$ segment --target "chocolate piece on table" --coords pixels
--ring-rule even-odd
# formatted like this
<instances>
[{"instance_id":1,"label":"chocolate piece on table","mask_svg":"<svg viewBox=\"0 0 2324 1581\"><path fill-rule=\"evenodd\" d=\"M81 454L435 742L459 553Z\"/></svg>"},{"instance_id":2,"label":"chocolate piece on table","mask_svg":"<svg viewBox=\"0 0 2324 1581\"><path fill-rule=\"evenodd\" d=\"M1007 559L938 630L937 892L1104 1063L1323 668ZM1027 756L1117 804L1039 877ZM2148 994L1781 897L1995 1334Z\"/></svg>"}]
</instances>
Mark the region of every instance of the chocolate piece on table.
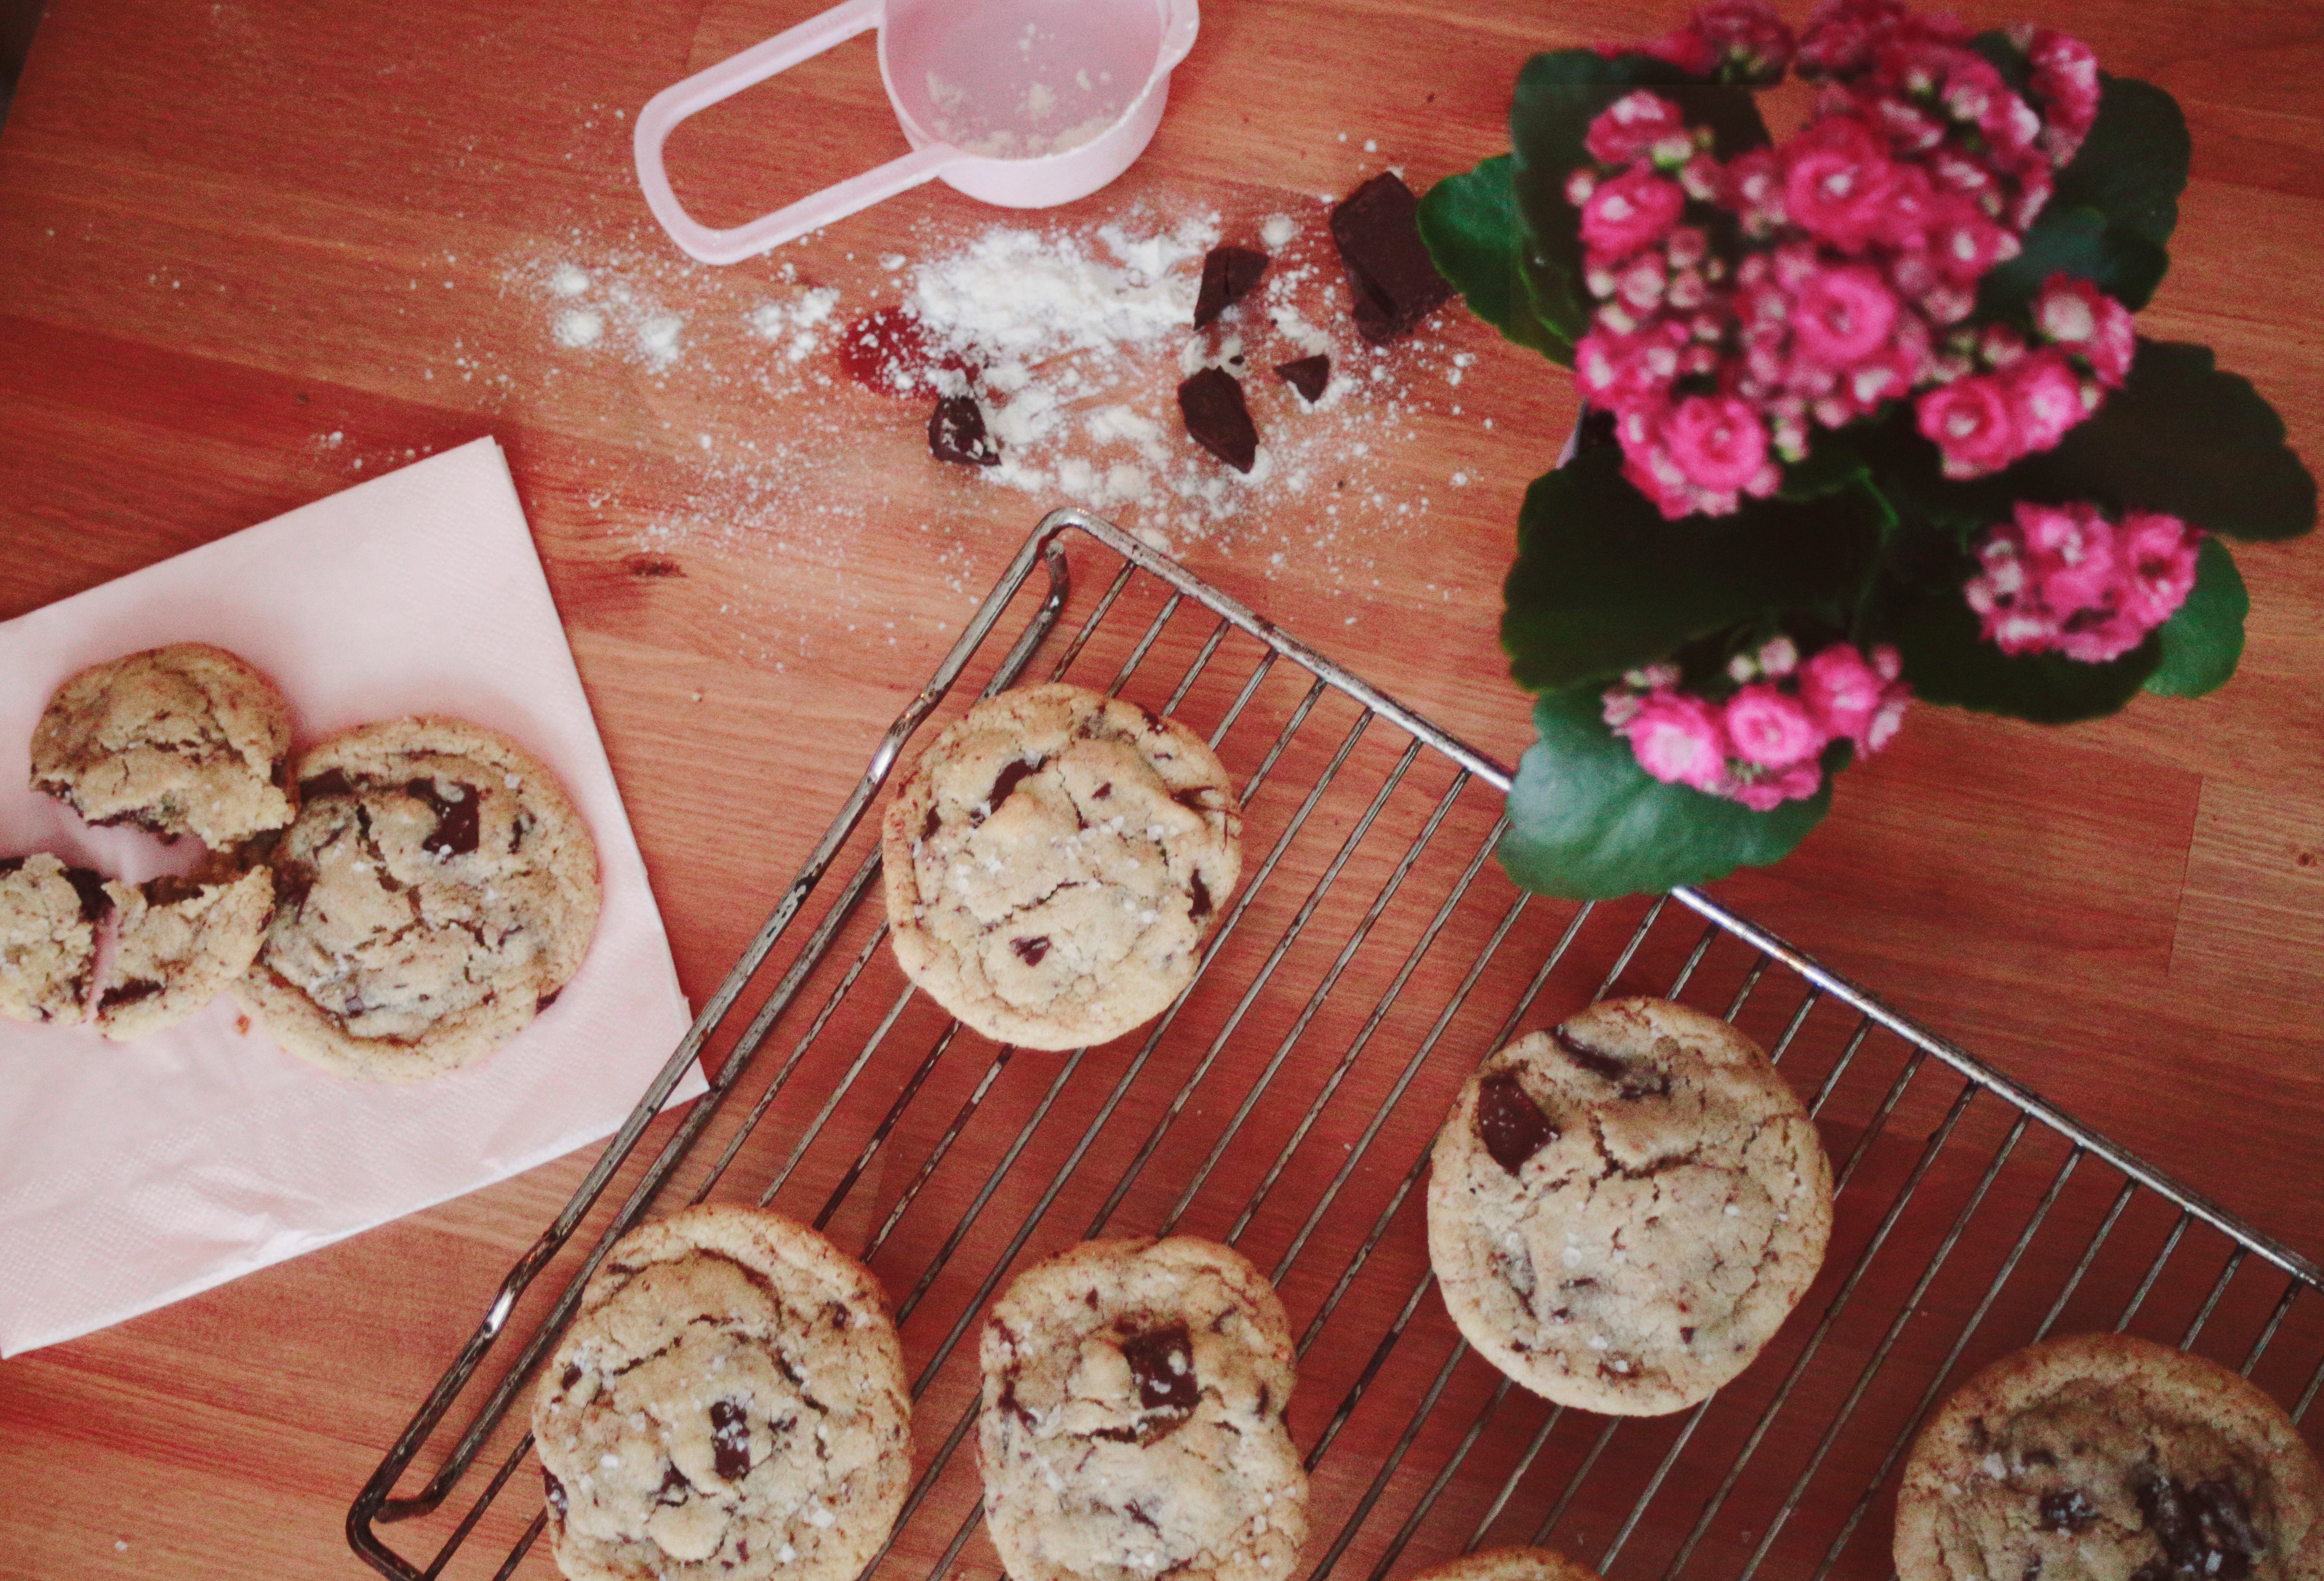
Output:
<instances>
[{"instance_id":1,"label":"chocolate piece on table","mask_svg":"<svg viewBox=\"0 0 2324 1581\"><path fill-rule=\"evenodd\" d=\"M977 466L998 465L1000 455L998 446L988 435L981 411L973 396L961 395L940 397L932 413L927 431L931 454L939 460Z\"/></svg>"},{"instance_id":2,"label":"chocolate piece on table","mask_svg":"<svg viewBox=\"0 0 2324 1581\"><path fill-rule=\"evenodd\" d=\"M1354 287L1356 323L1366 340L1382 343L1406 333L1453 294L1452 287L1437 271L1417 230L1417 198L1394 173L1383 172L1362 184L1331 212L1331 230Z\"/></svg>"},{"instance_id":3,"label":"chocolate piece on table","mask_svg":"<svg viewBox=\"0 0 2324 1581\"><path fill-rule=\"evenodd\" d=\"M1211 366L1183 381L1177 390L1178 401L1188 434L1207 451L1239 472L1248 473L1255 464L1258 437L1239 381L1222 369Z\"/></svg>"},{"instance_id":4,"label":"chocolate piece on table","mask_svg":"<svg viewBox=\"0 0 2324 1581\"><path fill-rule=\"evenodd\" d=\"M1258 284L1269 262L1268 255L1250 249L1222 245L1213 248L1205 258L1193 323L1199 329L1214 321L1226 307L1242 299Z\"/></svg>"},{"instance_id":5,"label":"chocolate piece on table","mask_svg":"<svg viewBox=\"0 0 2324 1581\"><path fill-rule=\"evenodd\" d=\"M1277 364L1272 370L1310 404L1320 400L1328 385L1330 375L1330 359L1327 354L1319 354Z\"/></svg>"}]
</instances>

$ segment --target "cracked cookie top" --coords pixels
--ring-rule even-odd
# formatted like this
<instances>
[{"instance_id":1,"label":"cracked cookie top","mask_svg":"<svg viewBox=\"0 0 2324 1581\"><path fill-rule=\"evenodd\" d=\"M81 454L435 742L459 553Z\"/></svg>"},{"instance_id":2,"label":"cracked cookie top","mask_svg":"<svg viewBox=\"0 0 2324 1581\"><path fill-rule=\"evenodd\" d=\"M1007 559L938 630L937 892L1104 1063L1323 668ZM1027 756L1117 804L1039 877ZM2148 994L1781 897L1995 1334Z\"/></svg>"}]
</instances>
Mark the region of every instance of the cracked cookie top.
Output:
<instances>
[{"instance_id":1,"label":"cracked cookie top","mask_svg":"<svg viewBox=\"0 0 2324 1581\"><path fill-rule=\"evenodd\" d=\"M875 1278L818 1234L765 1209L701 1204L634 1231L613 1246L585 1291L581 1311L543 1371L532 1413L555 1558L573 1581L852 1581L890 1532L910 1480L909 1400L899 1344Z\"/></svg>"},{"instance_id":2,"label":"cracked cookie top","mask_svg":"<svg viewBox=\"0 0 2324 1581\"><path fill-rule=\"evenodd\" d=\"M1552 1550L1540 1548L1513 1547L1474 1551L1431 1568L1413 1577L1411 1581L1602 1581L1596 1571Z\"/></svg>"},{"instance_id":3,"label":"cracked cookie top","mask_svg":"<svg viewBox=\"0 0 2324 1581\"><path fill-rule=\"evenodd\" d=\"M1902 1581L2311 1581L2324 1575L2324 1472L2282 1408L2232 1370L2135 1337L2104 1333L2045 1341L2000 1358L1952 1394L1916 1439L1900 1485L1894 1556Z\"/></svg>"},{"instance_id":4,"label":"cracked cookie top","mask_svg":"<svg viewBox=\"0 0 2324 1581\"><path fill-rule=\"evenodd\" d=\"M1810 1117L1760 1049L1727 1022L1667 1001L1635 997L1595 1004L1551 1031L1528 1034L1490 1055L1466 1084L1434 1145L1427 1204L1430 1256L1449 1310L1470 1342L1519 1383L1561 1404L1616 1414L1662 1414L1695 1403L1740 1372L1778 1328L1820 1268L1831 1227L1831 1171Z\"/></svg>"},{"instance_id":5,"label":"cracked cookie top","mask_svg":"<svg viewBox=\"0 0 2324 1581\"><path fill-rule=\"evenodd\" d=\"M100 876L91 870L69 867L53 854L0 858L0 1016L23 1022L78 1025L87 1020L88 990L97 956L97 928L112 905Z\"/></svg>"},{"instance_id":6,"label":"cracked cookie top","mask_svg":"<svg viewBox=\"0 0 2324 1581\"><path fill-rule=\"evenodd\" d=\"M1074 685L1051 683L984 699L937 738L891 800L883 821L883 874L895 954L911 980L968 1025L997 1040L1044 1050L1105 1042L1158 1015L1193 979L1204 942L1239 877L1240 809L1224 768L1204 741L1176 721Z\"/></svg>"},{"instance_id":7,"label":"cracked cookie top","mask_svg":"<svg viewBox=\"0 0 2324 1581\"><path fill-rule=\"evenodd\" d=\"M987 1523L1011 1581L1149 1581L1165 1574L1192 1581L1280 1581L1293 1574L1306 1532L1306 1477L1283 1419L1296 1382L1296 1356L1279 1298L1259 1270L1226 1245L1181 1237L1085 1242L1019 1274L988 1316L982 1340L982 1407L978 1433Z\"/></svg>"},{"instance_id":8,"label":"cracked cookie top","mask_svg":"<svg viewBox=\"0 0 2324 1581\"><path fill-rule=\"evenodd\" d=\"M127 824L171 840L189 832L218 850L290 823L295 807L287 770L291 738L289 705L273 682L233 653L210 644L182 643L141 652L84 669L58 688L35 727L31 748L32 787L65 802L93 825Z\"/></svg>"},{"instance_id":9,"label":"cracked cookie top","mask_svg":"<svg viewBox=\"0 0 2324 1581\"><path fill-rule=\"evenodd\" d=\"M97 1022L103 1035L118 1040L143 1036L178 1024L203 1010L253 963L267 924L273 897L272 876L264 867L243 871L154 878L139 886L112 881L105 887L119 911L117 943L98 986Z\"/></svg>"},{"instance_id":10,"label":"cracked cookie top","mask_svg":"<svg viewBox=\"0 0 2324 1581\"><path fill-rule=\"evenodd\" d=\"M286 1049L345 1075L378 1080L422 1080L470 1062L523 1030L579 968L596 923L600 895L595 848L585 824L547 768L512 742L477 725L447 718L418 718L364 726L311 747L298 762L300 813L271 853L277 901L258 959L232 991Z\"/></svg>"}]
</instances>

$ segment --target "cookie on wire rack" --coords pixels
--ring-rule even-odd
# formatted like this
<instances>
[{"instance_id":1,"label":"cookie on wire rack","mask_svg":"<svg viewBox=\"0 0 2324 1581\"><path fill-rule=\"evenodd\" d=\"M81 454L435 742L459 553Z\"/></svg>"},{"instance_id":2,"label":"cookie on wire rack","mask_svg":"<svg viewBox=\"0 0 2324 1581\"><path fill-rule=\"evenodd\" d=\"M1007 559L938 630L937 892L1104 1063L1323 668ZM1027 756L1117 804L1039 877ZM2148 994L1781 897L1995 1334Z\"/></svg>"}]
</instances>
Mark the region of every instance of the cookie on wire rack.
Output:
<instances>
[{"instance_id":1,"label":"cookie on wire rack","mask_svg":"<svg viewBox=\"0 0 2324 1581\"><path fill-rule=\"evenodd\" d=\"M1204 942L1240 876L1240 808L1226 770L1206 743L1186 726L1131 703L1064 683L1005 692L980 702L932 743L891 799L883 819L883 877L894 952L908 977L953 1015L988 1037L1028 1048L1057 1050L1105 1042L1159 1015L1193 979Z\"/></svg>"},{"instance_id":2,"label":"cookie on wire rack","mask_svg":"<svg viewBox=\"0 0 2324 1581\"><path fill-rule=\"evenodd\" d=\"M1297 1377L1294 1347L1280 1301L1263 1273L1230 1247L1193 1237L1084 1242L1019 1274L989 1314L980 1346L983 1399L978 1439L988 1528L1013 1581L1284 1581L1295 1572L1306 1532L1307 1478L1283 1419Z\"/></svg>"},{"instance_id":3,"label":"cookie on wire rack","mask_svg":"<svg viewBox=\"0 0 2324 1581\"><path fill-rule=\"evenodd\" d=\"M543 1370L530 1419L542 1468L553 1556L571 1581L853 1581L890 1533L910 1481L909 1397L899 1344L876 1278L818 1234L767 1209L700 1204L635 1230L615 1245L584 1291L581 1311Z\"/></svg>"},{"instance_id":4,"label":"cookie on wire rack","mask_svg":"<svg viewBox=\"0 0 2324 1581\"><path fill-rule=\"evenodd\" d=\"M1551 1550L1536 1547L1511 1547L1475 1551L1428 1568L1414 1577L1410 1581L1603 1581L1596 1571Z\"/></svg>"},{"instance_id":5,"label":"cookie on wire rack","mask_svg":"<svg viewBox=\"0 0 2324 1581\"><path fill-rule=\"evenodd\" d=\"M1998 1359L1950 1395L1916 1438L1898 1495L1894 1558L1902 1581L2036 1576L2042 1581L2312 1581L2324 1576L2324 1472L2282 1408L2236 1372L2129 1335L2095 1334L2046 1340Z\"/></svg>"},{"instance_id":6,"label":"cookie on wire rack","mask_svg":"<svg viewBox=\"0 0 2324 1581\"><path fill-rule=\"evenodd\" d=\"M1493 1052L1465 1085L1434 1146L1427 1207L1430 1258L1449 1310L1468 1340L1513 1380L1557 1403L1618 1415L1660 1415L1694 1404L1744 1370L1815 1279L1831 1224L1831 1173L1812 1119L1759 1047L1726 1021L1666 1000L1629 998L1602 1002Z\"/></svg>"}]
</instances>

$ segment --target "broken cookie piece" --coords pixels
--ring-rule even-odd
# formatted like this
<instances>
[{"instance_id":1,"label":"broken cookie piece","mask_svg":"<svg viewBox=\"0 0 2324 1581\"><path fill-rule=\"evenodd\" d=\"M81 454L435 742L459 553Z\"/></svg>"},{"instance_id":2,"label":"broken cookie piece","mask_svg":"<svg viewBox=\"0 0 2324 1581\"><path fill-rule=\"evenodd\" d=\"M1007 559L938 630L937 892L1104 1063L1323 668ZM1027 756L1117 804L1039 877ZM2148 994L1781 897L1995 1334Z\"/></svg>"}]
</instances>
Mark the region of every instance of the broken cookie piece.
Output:
<instances>
[{"instance_id":1,"label":"broken cookie piece","mask_svg":"<svg viewBox=\"0 0 2324 1581\"><path fill-rule=\"evenodd\" d=\"M213 849L228 849L249 837L289 824L296 807L286 768L291 736L289 705L272 680L226 649L204 643L181 643L130 655L81 670L59 686L36 726L31 747L31 786L65 803L93 825L129 825L171 840L190 833Z\"/></svg>"},{"instance_id":2,"label":"broken cookie piece","mask_svg":"<svg viewBox=\"0 0 2324 1581\"><path fill-rule=\"evenodd\" d=\"M1204 328L1217 319L1227 307L1243 299L1257 286L1270 261L1266 253L1241 247L1222 245L1213 248L1205 259L1193 320L1195 328Z\"/></svg>"},{"instance_id":3,"label":"broken cookie piece","mask_svg":"<svg viewBox=\"0 0 2324 1581\"><path fill-rule=\"evenodd\" d=\"M262 868L241 873L222 872L212 878L162 877L137 886L115 881L105 886L120 916L117 944L99 984L96 1016L99 1032L115 1041L142 1036L172 1026L200 1012L247 970L255 957L272 909L274 887L271 872Z\"/></svg>"},{"instance_id":4,"label":"broken cookie piece","mask_svg":"<svg viewBox=\"0 0 2324 1581\"><path fill-rule=\"evenodd\" d=\"M1384 172L1369 179L1332 210L1330 228L1350 277L1355 299L1354 318L1364 339L1381 344L1406 333L1454 294L1452 286L1438 272L1417 228L1417 198L1393 172Z\"/></svg>"},{"instance_id":5,"label":"broken cookie piece","mask_svg":"<svg viewBox=\"0 0 2324 1581\"><path fill-rule=\"evenodd\" d=\"M1213 456L1242 473L1249 473L1255 464L1258 440L1240 382L1222 369L1210 366L1189 377L1178 385L1177 399L1189 437Z\"/></svg>"},{"instance_id":6,"label":"broken cookie piece","mask_svg":"<svg viewBox=\"0 0 2324 1581\"><path fill-rule=\"evenodd\" d=\"M75 1025L87 1020L88 992L97 954L98 927L113 905L97 873L69 866L52 854L0 858L0 1015L16 1021Z\"/></svg>"},{"instance_id":7,"label":"broken cookie piece","mask_svg":"<svg viewBox=\"0 0 2324 1581\"><path fill-rule=\"evenodd\" d=\"M524 1029L579 967L596 924L600 896L595 851L586 824L545 765L507 739L475 724L438 716L367 725L315 745L300 760L300 813L269 855L278 898L257 959L231 991L286 1050L342 1074L373 1080L422 1080L473 1062Z\"/></svg>"}]
</instances>

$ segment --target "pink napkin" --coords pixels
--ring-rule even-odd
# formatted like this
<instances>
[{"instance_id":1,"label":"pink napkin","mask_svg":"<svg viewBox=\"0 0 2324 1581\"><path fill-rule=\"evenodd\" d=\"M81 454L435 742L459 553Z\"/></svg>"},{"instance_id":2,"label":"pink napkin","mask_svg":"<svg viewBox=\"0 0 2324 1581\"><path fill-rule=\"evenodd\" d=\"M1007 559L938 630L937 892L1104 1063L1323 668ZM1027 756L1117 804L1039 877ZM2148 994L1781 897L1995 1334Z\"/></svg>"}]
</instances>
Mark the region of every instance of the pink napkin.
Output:
<instances>
[{"instance_id":1,"label":"pink napkin","mask_svg":"<svg viewBox=\"0 0 2324 1581\"><path fill-rule=\"evenodd\" d=\"M94 829L27 786L29 734L55 685L86 665L173 640L205 639L235 650L276 678L290 700L299 743L356 723L429 711L466 717L508 733L553 767L590 826L600 855L604 905L580 973L530 1029L475 1066L415 1087L353 1082L283 1053L226 997L191 1021L145 1040L113 1044L90 1031L0 1022L0 1356L71 1338L530 1168L613 1132L689 1025L659 912L502 452L485 437L0 626L0 855L46 850L134 881L187 866L199 854L122 829ZM672 1097L683 1100L703 1090L697 1071Z\"/></svg>"}]
</instances>

